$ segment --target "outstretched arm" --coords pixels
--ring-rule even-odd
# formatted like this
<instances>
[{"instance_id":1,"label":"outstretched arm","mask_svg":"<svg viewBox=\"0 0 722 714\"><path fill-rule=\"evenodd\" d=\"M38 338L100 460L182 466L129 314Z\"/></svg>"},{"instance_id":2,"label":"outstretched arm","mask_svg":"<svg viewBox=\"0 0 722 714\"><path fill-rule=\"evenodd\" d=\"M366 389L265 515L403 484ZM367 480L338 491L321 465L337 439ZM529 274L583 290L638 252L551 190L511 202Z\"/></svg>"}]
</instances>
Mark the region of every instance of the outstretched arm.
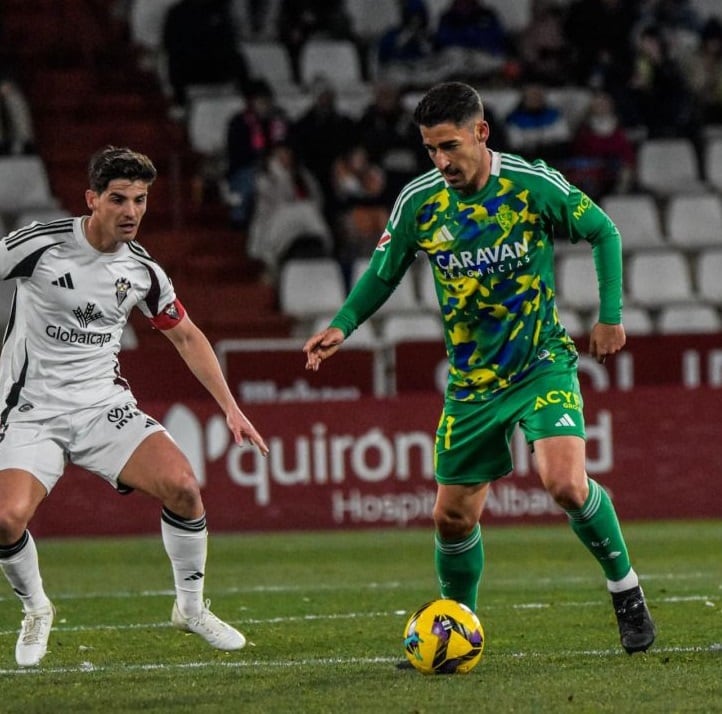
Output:
<instances>
[{"instance_id":1,"label":"outstretched arm","mask_svg":"<svg viewBox=\"0 0 722 714\"><path fill-rule=\"evenodd\" d=\"M226 422L237 444L242 444L246 439L257 447L263 455L267 455L269 450L264 440L247 417L243 414L231 392L212 347L203 333L192 321L189 316L185 316L174 328L161 331L171 341L194 375L214 398L226 416Z\"/></svg>"}]
</instances>

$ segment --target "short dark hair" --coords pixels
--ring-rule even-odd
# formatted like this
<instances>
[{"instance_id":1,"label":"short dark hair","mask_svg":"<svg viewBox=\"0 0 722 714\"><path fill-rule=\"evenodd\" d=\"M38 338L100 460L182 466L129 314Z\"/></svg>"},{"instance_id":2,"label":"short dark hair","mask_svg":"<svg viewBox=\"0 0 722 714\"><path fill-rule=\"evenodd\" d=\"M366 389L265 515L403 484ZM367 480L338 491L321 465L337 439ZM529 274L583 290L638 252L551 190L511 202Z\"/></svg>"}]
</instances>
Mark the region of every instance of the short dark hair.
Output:
<instances>
[{"instance_id":1,"label":"short dark hair","mask_svg":"<svg viewBox=\"0 0 722 714\"><path fill-rule=\"evenodd\" d=\"M89 187L98 194L103 193L107 188L110 182L115 179L126 179L130 181L142 181L150 185L157 176L157 171L151 160L145 155L132 150L126 147L121 148L109 145L94 153L89 162L88 173Z\"/></svg>"},{"instance_id":2,"label":"short dark hair","mask_svg":"<svg viewBox=\"0 0 722 714\"><path fill-rule=\"evenodd\" d=\"M417 125L430 127L447 122L460 126L475 118L484 118L483 104L479 94L473 87L461 82L446 82L434 86L422 97L414 112L414 120Z\"/></svg>"}]
</instances>

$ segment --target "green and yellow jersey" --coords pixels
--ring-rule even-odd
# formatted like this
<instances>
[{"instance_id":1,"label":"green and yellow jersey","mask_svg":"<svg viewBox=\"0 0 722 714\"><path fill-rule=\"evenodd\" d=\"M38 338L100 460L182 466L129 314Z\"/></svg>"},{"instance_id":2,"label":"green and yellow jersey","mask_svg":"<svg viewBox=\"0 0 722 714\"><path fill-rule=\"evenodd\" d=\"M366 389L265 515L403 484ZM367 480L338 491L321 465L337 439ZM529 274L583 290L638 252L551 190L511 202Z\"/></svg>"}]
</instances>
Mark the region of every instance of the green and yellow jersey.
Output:
<instances>
[{"instance_id":1,"label":"green and yellow jersey","mask_svg":"<svg viewBox=\"0 0 722 714\"><path fill-rule=\"evenodd\" d=\"M491 174L485 186L475 195L463 196L448 186L436 168L410 182L398 195L385 232L374 251L367 275L357 285L331 324L347 334L377 309L397 285L419 251L425 252L432 267L450 365L447 396L460 400L485 400L519 380L539 365L557 362L572 364L578 359L575 345L559 321L555 303L554 238L562 236L575 243L583 239L591 242L600 285L600 322L618 324L621 320L622 287L621 238L612 221L596 204L558 172L539 160L531 163L515 155L491 152Z\"/></svg>"}]
</instances>

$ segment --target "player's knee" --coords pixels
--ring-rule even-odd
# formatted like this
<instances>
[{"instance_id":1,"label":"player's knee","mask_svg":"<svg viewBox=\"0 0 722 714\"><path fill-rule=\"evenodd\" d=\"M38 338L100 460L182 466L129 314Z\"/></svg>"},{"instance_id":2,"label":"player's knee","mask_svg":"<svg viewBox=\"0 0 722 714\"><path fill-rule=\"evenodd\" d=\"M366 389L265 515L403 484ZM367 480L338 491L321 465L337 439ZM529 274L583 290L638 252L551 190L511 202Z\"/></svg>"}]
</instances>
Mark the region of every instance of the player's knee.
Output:
<instances>
[{"instance_id":1,"label":"player's knee","mask_svg":"<svg viewBox=\"0 0 722 714\"><path fill-rule=\"evenodd\" d=\"M547 490L557 504L564 510L577 510L582 508L588 496L588 487L585 481L579 482L569 479L565 480L558 480L550 482L547 486Z\"/></svg>"},{"instance_id":2,"label":"player's knee","mask_svg":"<svg viewBox=\"0 0 722 714\"><path fill-rule=\"evenodd\" d=\"M168 494L165 500L165 505L169 507L173 512L185 517L195 517L196 514L203 511L201 496L198 482L191 470L177 476L169 486Z\"/></svg>"},{"instance_id":3,"label":"player's knee","mask_svg":"<svg viewBox=\"0 0 722 714\"><path fill-rule=\"evenodd\" d=\"M0 503L0 545L9 545L17 542L23 534L27 527L29 519L23 508L11 503Z\"/></svg>"},{"instance_id":4,"label":"player's knee","mask_svg":"<svg viewBox=\"0 0 722 714\"><path fill-rule=\"evenodd\" d=\"M433 515L436 531L443 540L455 540L462 539L469 535L478 521L470 514L464 513L460 511L452 511L442 508L435 508Z\"/></svg>"}]
</instances>

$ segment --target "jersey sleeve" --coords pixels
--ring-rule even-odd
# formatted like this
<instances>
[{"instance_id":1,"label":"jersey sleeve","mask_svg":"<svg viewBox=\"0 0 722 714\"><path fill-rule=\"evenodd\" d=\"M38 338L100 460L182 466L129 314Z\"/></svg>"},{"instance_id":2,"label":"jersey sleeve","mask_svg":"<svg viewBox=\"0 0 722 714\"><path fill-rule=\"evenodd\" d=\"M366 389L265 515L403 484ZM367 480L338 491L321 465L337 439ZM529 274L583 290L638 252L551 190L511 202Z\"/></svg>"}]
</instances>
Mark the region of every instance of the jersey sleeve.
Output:
<instances>
[{"instance_id":1,"label":"jersey sleeve","mask_svg":"<svg viewBox=\"0 0 722 714\"><path fill-rule=\"evenodd\" d=\"M185 310L177 297L171 280L162 268L154 262L143 262L149 278L149 283L145 298L138 303L138 307L141 311L157 329L169 329L179 322L185 314Z\"/></svg>"},{"instance_id":2,"label":"jersey sleeve","mask_svg":"<svg viewBox=\"0 0 722 714\"><path fill-rule=\"evenodd\" d=\"M33 273L36 266L46 251L64 242L63 234L69 230L71 225L70 221L64 222L59 226L50 227L36 221L25 227L16 230L0 239L0 279L29 278Z\"/></svg>"},{"instance_id":3,"label":"jersey sleeve","mask_svg":"<svg viewBox=\"0 0 722 714\"><path fill-rule=\"evenodd\" d=\"M584 239L591 244L598 282L600 302L599 321L608 324L620 324L622 317L623 289L622 239L618 229L611 219L598 205L576 186L568 183L558 173L559 187L553 189L547 194L550 199L549 206L552 222L566 234L574 244Z\"/></svg>"}]
</instances>

